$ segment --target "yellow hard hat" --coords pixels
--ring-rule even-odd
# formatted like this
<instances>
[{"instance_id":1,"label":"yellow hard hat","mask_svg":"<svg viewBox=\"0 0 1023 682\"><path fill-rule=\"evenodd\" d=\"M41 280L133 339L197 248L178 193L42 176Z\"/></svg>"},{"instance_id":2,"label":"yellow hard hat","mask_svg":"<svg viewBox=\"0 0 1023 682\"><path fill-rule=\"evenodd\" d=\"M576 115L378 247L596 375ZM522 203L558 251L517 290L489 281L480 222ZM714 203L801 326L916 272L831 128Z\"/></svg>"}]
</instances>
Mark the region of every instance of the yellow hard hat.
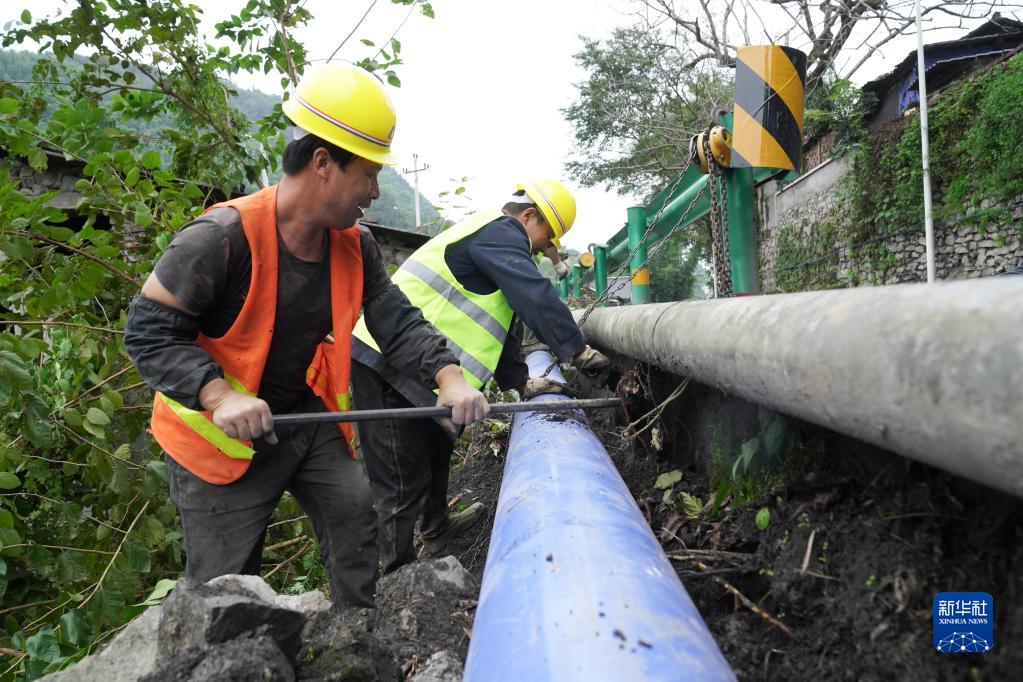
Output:
<instances>
[{"instance_id":1,"label":"yellow hard hat","mask_svg":"<svg viewBox=\"0 0 1023 682\"><path fill-rule=\"evenodd\" d=\"M381 83L367 71L348 64L336 63L313 67L306 72L292 97L283 103L283 111L295 126L358 156L385 165L393 165L396 161L390 149L395 127L395 110Z\"/></svg>"},{"instance_id":2,"label":"yellow hard hat","mask_svg":"<svg viewBox=\"0 0 1023 682\"><path fill-rule=\"evenodd\" d=\"M551 241L556 247L560 247L560 239L572 228L576 215L576 202L570 190L558 180L546 178L528 180L517 186L518 190L524 190L526 194L538 208L548 225L553 229L556 237Z\"/></svg>"}]
</instances>

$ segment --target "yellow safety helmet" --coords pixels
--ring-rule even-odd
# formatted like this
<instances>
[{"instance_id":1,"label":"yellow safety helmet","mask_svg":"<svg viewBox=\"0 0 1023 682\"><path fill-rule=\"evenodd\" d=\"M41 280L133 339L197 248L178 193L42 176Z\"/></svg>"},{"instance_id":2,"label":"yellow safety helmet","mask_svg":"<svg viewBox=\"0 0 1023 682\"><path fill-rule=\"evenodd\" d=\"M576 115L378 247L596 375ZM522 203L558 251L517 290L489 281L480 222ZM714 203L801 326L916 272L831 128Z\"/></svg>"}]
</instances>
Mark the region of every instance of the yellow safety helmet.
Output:
<instances>
[{"instance_id":1,"label":"yellow safety helmet","mask_svg":"<svg viewBox=\"0 0 1023 682\"><path fill-rule=\"evenodd\" d=\"M576 202L570 190L558 180L546 178L525 181L517 186L517 190L524 190L526 195L533 201L549 226L553 229L555 236L551 243L560 248L560 239L572 228L576 215Z\"/></svg>"},{"instance_id":2,"label":"yellow safety helmet","mask_svg":"<svg viewBox=\"0 0 1023 682\"><path fill-rule=\"evenodd\" d=\"M292 97L283 103L283 111L295 126L358 156L385 165L397 163L390 148L395 128L396 115L393 106L381 83L367 71L348 64L336 63L313 67L306 72Z\"/></svg>"}]
</instances>

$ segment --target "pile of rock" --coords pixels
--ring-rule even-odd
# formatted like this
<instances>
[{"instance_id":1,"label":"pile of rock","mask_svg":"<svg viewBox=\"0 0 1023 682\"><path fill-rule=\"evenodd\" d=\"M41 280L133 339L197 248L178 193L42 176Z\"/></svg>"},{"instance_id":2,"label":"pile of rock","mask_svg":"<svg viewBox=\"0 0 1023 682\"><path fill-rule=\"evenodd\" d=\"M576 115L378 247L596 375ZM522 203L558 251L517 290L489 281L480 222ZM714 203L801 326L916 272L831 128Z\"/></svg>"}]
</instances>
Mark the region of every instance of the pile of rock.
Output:
<instances>
[{"instance_id":1,"label":"pile of rock","mask_svg":"<svg viewBox=\"0 0 1023 682\"><path fill-rule=\"evenodd\" d=\"M257 576L224 576L204 584L181 580L163 605L150 608L129 625L100 653L86 658L73 667L44 679L53 682L93 681L113 682L284 681L301 680L389 682L411 678L419 682L457 682L461 678L478 586L454 556L441 559L417 562L381 579L378 588L378 609L335 610L320 591L294 595L279 595Z\"/></svg>"}]
</instances>

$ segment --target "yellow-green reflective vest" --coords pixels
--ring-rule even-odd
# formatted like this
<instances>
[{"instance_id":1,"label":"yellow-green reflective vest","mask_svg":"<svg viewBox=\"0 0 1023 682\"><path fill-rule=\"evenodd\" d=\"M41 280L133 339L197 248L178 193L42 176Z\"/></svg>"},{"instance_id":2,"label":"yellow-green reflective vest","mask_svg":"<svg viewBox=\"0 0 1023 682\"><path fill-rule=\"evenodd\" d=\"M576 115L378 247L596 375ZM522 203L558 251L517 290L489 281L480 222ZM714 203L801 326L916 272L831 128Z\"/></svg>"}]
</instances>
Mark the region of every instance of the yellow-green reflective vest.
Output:
<instances>
[{"instance_id":1,"label":"yellow-green reflective vest","mask_svg":"<svg viewBox=\"0 0 1023 682\"><path fill-rule=\"evenodd\" d=\"M514 314L501 290L488 294L479 294L469 291L459 283L446 264L444 254L447 246L473 234L504 214L499 211L485 211L472 215L438 235L414 252L392 276L392 280L447 340L448 347L458 359L467 382L479 390L484 386L496 369ZM379 346L368 331L364 318L360 318L352 334L379 354Z\"/></svg>"}]
</instances>

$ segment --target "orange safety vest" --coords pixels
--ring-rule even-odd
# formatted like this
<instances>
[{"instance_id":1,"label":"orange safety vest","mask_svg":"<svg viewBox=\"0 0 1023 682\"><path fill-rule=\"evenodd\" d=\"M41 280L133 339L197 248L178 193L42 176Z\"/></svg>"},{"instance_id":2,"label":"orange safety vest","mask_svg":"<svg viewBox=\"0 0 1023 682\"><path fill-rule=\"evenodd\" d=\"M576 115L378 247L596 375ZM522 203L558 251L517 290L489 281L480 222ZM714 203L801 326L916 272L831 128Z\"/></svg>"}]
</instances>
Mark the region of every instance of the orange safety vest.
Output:
<instances>
[{"instance_id":1,"label":"orange safety vest","mask_svg":"<svg viewBox=\"0 0 1023 682\"><path fill-rule=\"evenodd\" d=\"M278 273L278 241L276 221L277 185L244 197L218 204L210 208L232 207L240 213L243 229L252 253L252 270L249 291L242 308L230 329L221 338L211 338L200 334L197 341L224 370L226 379L236 391L255 396L258 390L273 335L276 312ZM307 373L306 382L331 411L350 409L349 385L351 352L351 333L361 308L363 279L359 228L330 231L330 273L333 338L320 343ZM162 448L191 473L212 484L227 484L240 478L249 467L254 452L250 442L232 439L211 421L211 412L192 410L158 392L155 397L152 418L152 433ZM354 459L354 430L351 424L339 424Z\"/></svg>"}]
</instances>

